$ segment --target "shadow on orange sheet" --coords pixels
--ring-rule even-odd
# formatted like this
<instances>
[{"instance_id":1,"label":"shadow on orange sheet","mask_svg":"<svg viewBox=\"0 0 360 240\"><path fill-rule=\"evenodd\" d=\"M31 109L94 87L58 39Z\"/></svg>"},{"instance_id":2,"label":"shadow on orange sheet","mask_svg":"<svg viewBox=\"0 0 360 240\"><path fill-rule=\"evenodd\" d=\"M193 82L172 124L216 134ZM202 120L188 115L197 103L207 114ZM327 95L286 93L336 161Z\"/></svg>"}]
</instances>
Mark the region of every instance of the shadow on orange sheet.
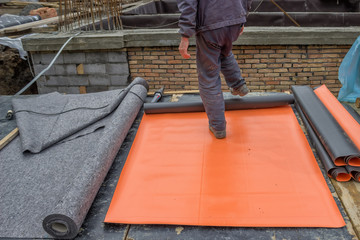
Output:
<instances>
[{"instance_id":1,"label":"shadow on orange sheet","mask_svg":"<svg viewBox=\"0 0 360 240\"><path fill-rule=\"evenodd\" d=\"M151 224L169 224L219 226L273 227L343 227L345 223L329 190L303 133L291 108L288 106L270 109L226 111L227 125L227 138L221 140L215 139L208 129L206 113L184 113L144 115L137 134L120 178L105 220L110 223Z\"/></svg>"}]
</instances>

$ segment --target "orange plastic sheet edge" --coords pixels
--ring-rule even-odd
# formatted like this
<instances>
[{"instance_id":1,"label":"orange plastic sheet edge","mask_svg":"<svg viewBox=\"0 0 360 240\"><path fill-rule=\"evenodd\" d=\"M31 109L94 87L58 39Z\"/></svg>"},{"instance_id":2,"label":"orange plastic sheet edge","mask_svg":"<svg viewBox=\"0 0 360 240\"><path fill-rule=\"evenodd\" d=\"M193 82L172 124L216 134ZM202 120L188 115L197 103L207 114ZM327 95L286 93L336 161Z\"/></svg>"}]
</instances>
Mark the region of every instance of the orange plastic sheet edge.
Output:
<instances>
[{"instance_id":1,"label":"orange plastic sheet edge","mask_svg":"<svg viewBox=\"0 0 360 240\"><path fill-rule=\"evenodd\" d=\"M360 149L360 125L342 105L329 90L325 85L321 86L314 91L317 96L324 105L329 111L342 128L357 147ZM349 165L356 166L360 166L360 158L354 158L349 161Z\"/></svg>"},{"instance_id":2,"label":"orange plastic sheet edge","mask_svg":"<svg viewBox=\"0 0 360 240\"><path fill-rule=\"evenodd\" d=\"M139 224L170 224L216 226L271 227L343 227L345 223L323 177L305 137L290 106L269 109L226 111L227 127L227 138L222 140L215 139L209 131L206 113L184 113L144 115L137 134L120 178L106 217L105 222L110 223Z\"/></svg>"}]
</instances>

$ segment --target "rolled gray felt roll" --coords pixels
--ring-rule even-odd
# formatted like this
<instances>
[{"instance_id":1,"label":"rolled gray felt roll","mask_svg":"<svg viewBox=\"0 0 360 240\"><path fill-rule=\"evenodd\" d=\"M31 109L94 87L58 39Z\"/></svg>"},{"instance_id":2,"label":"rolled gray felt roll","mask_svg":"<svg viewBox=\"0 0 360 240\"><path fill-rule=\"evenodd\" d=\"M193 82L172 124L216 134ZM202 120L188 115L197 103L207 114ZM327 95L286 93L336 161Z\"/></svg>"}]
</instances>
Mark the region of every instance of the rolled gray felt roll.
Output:
<instances>
[{"instance_id":1,"label":"rolled gray felt roll","mask_svg":"<svg viewBox=\"0 0 360 240\"><path fill-rule=\"evenodd\" d=\"M293 96L288 94L272 94L274 95L258 96L250 96L242 98L226 99L225 102L225 110L232 110L251 109L268 108L282 106L290 104L294 102ZM205 110L202 101L196 101L194 102L169 102L147 103L144 104L144 112L147 114L172 113L198 112L204 112Z\"/></svg>"},{"instance_id":2,"label":"rolled gray felt roll","mask_svg":"<svg viewBox=\"0 0 360 240\"><path fill-rule=\"evenodd\" d=\"M99 158L99 161L93 161L87 164L86 172L82 169L74 180L69 192L53 210L53 214L49 214L43 221L44 230L51 235L60 239L68 239L76 236L87 213L106 175L111 166L112 162L115 157L133 122L142 106L143 102L146 98L147 90L143 85L135 84L130 89L128 93L110 118L110 125L106 127L103 136L99 139L98 154L92 157Z\"/></svg>"},{"instance_id":3,"label":"rolled gray felt roll","mask_svg":"<svg viewBox=\"0 0 360 240\"><path fill-rule=\"evenodd\" d=\"M1 191L0 204L0 238L45 238L70 239L76 236L99 189L105 178L120 147L145 100L147 95L148 86L145 80L139 78L134 80L123 99L114 110L103 118L68 137L36 154L28 152L22 153L20 137L16 138L0 151L0 187ZM83 114L82 110L78 111L77 115ZM83 120L83 115L78 117ZM106 95L109 92L102 92ZM99 96L102 100L104 96Z\"/></svg>"},{"instance_id":4,"label":"rolled gray felt roll","mask_svg":"<svg viewBox=\"0 0 360 240\"><path fill-rule=\"evenodd\" d=\"M331 177L336 180L341 182L345 182L350 180L351 178L350 174L348 172L345 167L337 166L336 166L330 158L328 154L309 123L301 109L299 105L296 102L295 106L301 118L308 133L310 140L312 144L315 148L320 159L329 177Z\"/></svg>"},{"instance_id":5,"label":"rolled gray felt roll","mask_svg":"<svg viewBox=\"0 0 360 240\"><path fill-rule=\"evenodd\" d=\"M360 151L351 140L349 137L327 109L322 103L309 86L291 86L296 101L301 108L305 116L316 133L325 149L336 166L343 166L350 163L353 160L358 160L360 157Z\"/></svg>"},{"instance_id":6,"label":"rolled gray felt roll","mask_svg":"<svg viewBox=\"0 0 360 240\"><path fill-rule=\"evenodd\" d=\"M142 82L136 78L126 89L107 91L105 95L103 92L88 94L72 94L66 95L55 92L47 94L41 95L35 98L21 99L13 99L13 105L16 116L17 125L21 134L22 147L22 151L29 151L33 153L37 153L49 147L94 123L110 114L120 103L126 95L131 87ZM80 111L82 114L73 114Z\"/></svg>"},{"instance_id":7,"label":"rolled gray felt roll","mask_svg":"<svg viewBox=\"0 0 360 240\"><path fill-rule=\"evenodd\" d=\"M71 239L75 237L78 233L79 229L77 225L72 219L65 215L57 214L51 214L53 215L49 215L44 219L43 224L43 226L44 230L50 234L50 235L59 239Z\"/></svg>"}]
</instances>

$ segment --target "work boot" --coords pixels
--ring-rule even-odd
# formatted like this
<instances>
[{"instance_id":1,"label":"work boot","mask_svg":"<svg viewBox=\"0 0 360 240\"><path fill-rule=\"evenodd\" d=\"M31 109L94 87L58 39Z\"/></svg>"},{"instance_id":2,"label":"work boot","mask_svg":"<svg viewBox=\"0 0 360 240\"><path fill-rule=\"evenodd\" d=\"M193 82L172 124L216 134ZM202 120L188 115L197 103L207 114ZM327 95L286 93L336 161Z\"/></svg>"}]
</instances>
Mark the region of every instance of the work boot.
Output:
<instances>
[{"instance_id":1,"label":"work boot","mask_svg":"<svg viewBox=\"0 0 360 240\"><path fill-rule=\"evenodd\" d=\"M217 139L222 139L226 137L226 129L224 130L218 131L213 128L214 127L209 126L210 131L212 132Z\"/></svg>"},{"instance_id":2,"label":"work boot","mask_svg":"<svg viewBox=\"0 0 360 240\"><path fill-rule=\"evenodd\" d=\"M244 84L239 87L235 89L231 88L230 89L232 95L235 95L244 96L249 93L249 89L247 88L246 84Z\"/></svg>"}]
</instances>

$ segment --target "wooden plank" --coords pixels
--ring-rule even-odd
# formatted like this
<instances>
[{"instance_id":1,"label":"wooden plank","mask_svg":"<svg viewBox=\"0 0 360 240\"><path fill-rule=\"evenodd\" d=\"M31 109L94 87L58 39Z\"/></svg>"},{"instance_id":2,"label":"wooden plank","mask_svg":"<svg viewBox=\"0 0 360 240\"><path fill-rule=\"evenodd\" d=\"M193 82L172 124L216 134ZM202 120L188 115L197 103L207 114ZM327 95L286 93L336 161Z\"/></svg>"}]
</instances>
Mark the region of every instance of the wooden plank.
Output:
<instances>
[{"instance_id":1,"label":"wooden plank","mask_svg":"<svg viewBox=\"0 0 360 240\"><path fill-rule=\"evenodd\" d=\"M44 6L45 7L59 8L59 5L56 3L40 2L29 2L15 1L11 1L4 4L7 6L22 6L22 7L32 4L39 4Z\"/></svg>"},{"instance_id":2,"label":"wooden plank","mask_svg":"<svg viewBox=\"0 0 360 240\"><path fill-rule=\"evenodd\" d=\"M122 3L122 7L123 9L138 5L141 3L138 2L133 2L135 3L123 4Z\"/></svg>"},{"instance_id":3,"label":"wooden plank","mask_svg":"<svg viewBox=\"0 0 360 240\"><path fill-rule=\"evenodd\" d=\"M0 15L6 14L19 15L19 14L22 10L22 8L9 8L9 7L7 8L3 7L5 8L1 8L0 11Z\"/></svg>"},{"instance_id":4,"label":"wooden plank","mask_svg":"<svg viewBox=\"0 0 360 240\"><path fill-rule=\"evenodd\" d=\"M58 30L58 26L56 25L49 25L46 27L37 27L31 28L31 33L45 33L54 32Z\"/></svg>"},{"instance_id":5,"label":"wooden plank","mask_svg":"<svg viewBox=\"0 0 360 240\"><path fill-rule=\"evenodd\" d=\"M331 179L332 185L333 185L340 200L341 201L346 212L349 217L351 223L358 238L360 237L360 184L354 181L346 182L339 182L333 179Z\"/></svg>"},{"instance_id":6,"label":"wooden plank","mask_svg":"<svg viewBox=\"0 0 360 240\"><path fill-rule=\"evenodd\" d=\"M50 18L33 22L23 24L6 28L2 29L0 29L0 34L8 33L12 33L17 32L28 30L34 27L36 27L47 24L54 24L59 22L59 18L58 16L56 17Z\"/></svg>"},{"instance_id":7,"label":"wooden plank","mask_svg":"<svg viewBox=\"0 0 360 240\"><path fill-rule=\"evenodd\" d=\"M19 132L18 128L16 128L12 131L6 136L1 140L0 141L0 151L3 148L17 136Z\"/></svg>"}]
</instances>

